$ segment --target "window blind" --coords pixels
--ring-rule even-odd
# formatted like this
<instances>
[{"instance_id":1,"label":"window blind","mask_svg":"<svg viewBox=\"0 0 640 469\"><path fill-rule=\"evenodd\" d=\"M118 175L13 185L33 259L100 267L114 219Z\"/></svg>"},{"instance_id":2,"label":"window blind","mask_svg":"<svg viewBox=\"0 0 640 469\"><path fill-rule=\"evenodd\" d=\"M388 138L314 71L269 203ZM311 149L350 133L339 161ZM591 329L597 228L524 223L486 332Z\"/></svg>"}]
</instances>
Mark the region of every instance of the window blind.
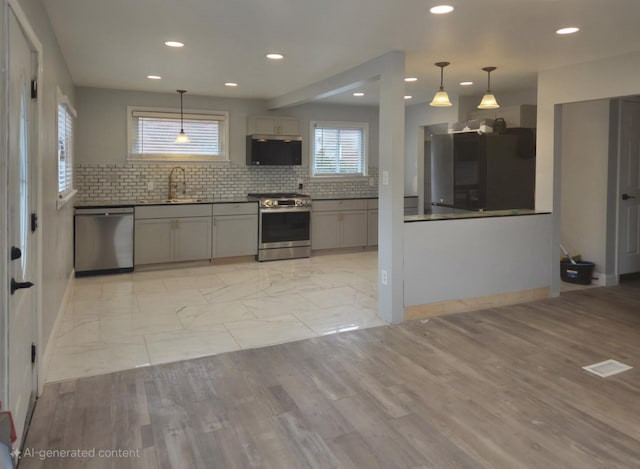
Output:
<instances>
[{"instance_id":1,"label":"window blind","mask_svg":"<svg viewBox=\"0 0 640 469\"><path fill-rule=\"evenodd\" d=\"M343 176L364 175L365 162L364 145L364 128L355 126L351 127L342 127L317 124L314 127L313 176Z\"/></svg>"},{"instance_id":2,"label":"window blind","mask_svg":"<svg viewBox=\"0 0 640 469\"><path fill-rule=\"evenodd\" d=\"M73 117L67 105L59 103L58 108L58 192L61 196L69 192L73 189Z\"/></svg>"},{"instance_id":3,"label":"window blind","mask_svg":"<svg viewBox=\"0 0 640 469\"><path fill-rule=\"evenodd\" d=\"M133 126L132 153L140 155L180 155L219 156L223 155L223 136L224 117L217 115L185 113L183 117L183 128L190 141L189 143L175 143L176 138L181 129L180 113L144 111L132 111Z\"/></svg>"}]
</instances>

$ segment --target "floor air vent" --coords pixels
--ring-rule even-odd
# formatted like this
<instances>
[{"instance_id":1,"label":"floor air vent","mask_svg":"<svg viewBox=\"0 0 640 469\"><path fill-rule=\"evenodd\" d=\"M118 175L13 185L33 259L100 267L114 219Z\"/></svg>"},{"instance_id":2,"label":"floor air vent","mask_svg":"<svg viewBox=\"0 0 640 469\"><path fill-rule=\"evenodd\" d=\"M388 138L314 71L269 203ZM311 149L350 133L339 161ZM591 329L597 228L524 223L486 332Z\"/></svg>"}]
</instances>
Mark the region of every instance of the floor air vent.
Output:
<instances>
[{"instance_id":1,"label":"floor air vent","mask_svg":"<svg viewBox=\"0 0 640 469\"><path fill-rule=\"evenodd\" d=\"M586 366L582 367L585 370L604 378L632 369L632 367L630 366L612 359L610 359L601 362Z\"/></svg>"}]
</instances>

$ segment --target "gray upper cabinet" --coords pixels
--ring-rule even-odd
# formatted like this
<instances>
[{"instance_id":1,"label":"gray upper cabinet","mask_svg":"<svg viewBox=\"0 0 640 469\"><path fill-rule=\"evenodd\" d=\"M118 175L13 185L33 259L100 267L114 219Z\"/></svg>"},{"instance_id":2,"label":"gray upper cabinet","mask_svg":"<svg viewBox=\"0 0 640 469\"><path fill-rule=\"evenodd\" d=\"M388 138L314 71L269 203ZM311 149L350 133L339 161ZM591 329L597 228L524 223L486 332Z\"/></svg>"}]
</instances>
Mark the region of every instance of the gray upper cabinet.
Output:
<instances>
[{"instance_id":1,"label":"gray upper cabinet","mask_svg":"<svg viewBox=\"0 0 640 469\"><path fill-rule=\"evenodd\" d=\"M285 116L249 116L247 120L247 134L282 135L302 135L302 129L301 120L295 117Z\"/></svg>"}]
</instances>

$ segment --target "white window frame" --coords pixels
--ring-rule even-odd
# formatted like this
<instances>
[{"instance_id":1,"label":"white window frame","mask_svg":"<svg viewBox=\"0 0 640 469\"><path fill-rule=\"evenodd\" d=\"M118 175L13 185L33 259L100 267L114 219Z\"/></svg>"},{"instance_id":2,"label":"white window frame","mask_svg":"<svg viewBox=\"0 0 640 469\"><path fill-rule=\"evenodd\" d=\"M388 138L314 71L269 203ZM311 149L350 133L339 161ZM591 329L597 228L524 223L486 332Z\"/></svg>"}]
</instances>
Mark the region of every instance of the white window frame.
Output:
<instances>
[{"instance_id":1,"label":"white window frame","mask_svg":"<svg viewBox=\"0 0 640 469\"><path fill-rule=\"evenodd\" d=\"M56 142L57 164L58 168L56 173L58 178L57 183L58 188L56 205L58 209L62 208L66 203L70 201L77 192L74 186L74 161L75 153L74 149L75 145L74 139L75 127L75 120L77 117L77 113L75 109L71 104L67 96L57 86L56 93L57 98L56 113ZM72 121L70 140L65 137L66 143L66 162L65 169L66 169L65 180L70 175L70 184L60 191L59 181L60 181L60 151L59 147L60 137L59 107L63 105Z\"/></svg>"},{"instance_id":2,"label":"white window frame","mask_svg":"<svg viewBox=\"0 0 640 469\"><path fill-rule=\"evenodd\" d=\"M368 172L369 122L328 121L310 121L310 151L309 155L310 177L317 180L359 180L368 176ZM350 128L348 129L358 128L362 130L362 174L341 174L335 173L324 175L318 174L314 174L315 160L315 130L316 126L328 128Z\"/></svg>"},{"instance_id":3,"label":"white window frame","mask_svg":"<svg viewBox=\"0 0 640 469\"><path fill-rule=\"evenodd\" d=\"M201 162L205 163L218 162L229 162L229 112L225 111L203 110L183 110L184 119L189 115L204 116L211 116L222 122L222 131L220 137L221 155L213 155L209 156L190 154L142 154L133 152L133 148L136 130L133 115L134 111L162 113L174 115L179 119L181 110L173 108L164 108L132 106L127 106L127 131L128 137L127 142L128 146L127 153L129 162L151 161L160 162ZM187 128L184 132L189 135Z\"/></svg>"}]
</instances>

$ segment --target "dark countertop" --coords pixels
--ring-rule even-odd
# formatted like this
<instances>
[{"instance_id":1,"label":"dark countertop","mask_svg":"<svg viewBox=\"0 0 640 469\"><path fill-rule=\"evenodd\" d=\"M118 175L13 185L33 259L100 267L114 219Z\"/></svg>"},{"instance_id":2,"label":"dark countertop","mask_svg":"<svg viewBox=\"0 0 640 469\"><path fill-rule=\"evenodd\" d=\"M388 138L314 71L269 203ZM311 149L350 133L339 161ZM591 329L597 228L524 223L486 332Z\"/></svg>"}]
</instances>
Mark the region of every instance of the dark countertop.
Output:
<instances>
[{"instance_id":1,"label":"dark countertop","mask_svg":"<svg viewBox=\"0 0 640 469\"><path fill-rule=\"evenodd\" d=\"M371 196L342 196L338 197L334 196L326 197L312 197L312 200L326 201L335 200L361 200L376 199L380 198L376 195ZM417 195L405 195L404 198L417 198Z\"/></svg>"},{"instance_id":2,"label":"dark countertop","mask_svg":"<svg viewBox=\"0 0 640 469\"><path fill-rule=\"evenodd\" d=\"M74 208L113 208L142 206L153 205L173 205L196 204L211 204L234 203L256 203L256 199L250 199L245 196L238 196L236 197L229 197L204 199L176 199L176 201L170 202L163 200L140 199L115 201L111 200L101 200L81 201L74 203ZM375 196L357 196L353 197L345 196L338 197L334 196L328 197L312 197L312 200L322 201L341 200L357 200L378 199L377 195ZM414 196L404 196L405 199L410 198L418 198Z\"/></svg>"},{"instance_id":3,"label":"dark countertop","mask_svg":"<svg viewBox=\"0 0 640 469\"><path fill-rule=\"evenodd\" d=\"M413 215L404 216L404 222L417 222L428 221L451 220L477 218L505 217L512 216L537 215L549 214L550 212L531 210L533 209L514 209L510 210L501 210L478 212L456 213L435 214Z\"/></svg>"},{"instance_id":4,"label":"dark countertop","mask_svg":"<svg viewBox=\"0 0 640 469\"><path fill-rule=\"evenodd\" d=\"M197 204L211 204L234 203L256 203L256 200L250 200L246 197L215 198L217 199L176 199L176 201L168 202L164 200L150 200L144 199L113 201L88 201L76 202L74 205L75 208L112 208L157 205L174 205Z\"/></svg>"}]
</instances>

